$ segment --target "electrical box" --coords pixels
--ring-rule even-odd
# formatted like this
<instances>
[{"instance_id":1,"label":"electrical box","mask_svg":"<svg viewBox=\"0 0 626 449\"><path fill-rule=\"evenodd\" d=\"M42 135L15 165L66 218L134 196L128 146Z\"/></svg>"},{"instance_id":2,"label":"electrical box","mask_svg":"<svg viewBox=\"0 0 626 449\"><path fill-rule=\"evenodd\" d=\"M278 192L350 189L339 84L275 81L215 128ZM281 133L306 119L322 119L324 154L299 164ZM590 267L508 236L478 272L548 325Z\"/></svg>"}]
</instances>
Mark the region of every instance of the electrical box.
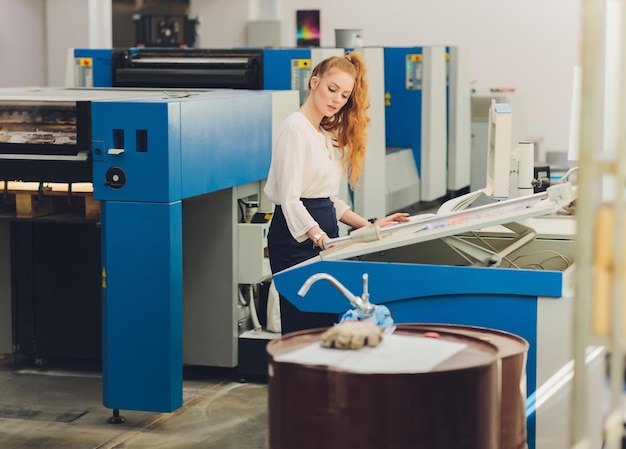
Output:
<instances>
[{"instance_id":1,"label":"electrical box","mask_svg":"<svg viewBox=\"0 0 626 449\"><path fill-rule=\"evenodd\" d=\"M271 277L271 271L268 257L267 256L267 236L270 223L256 223L246 224L242 223L238 224L238 284L257 284L263 282Z\"/></svg>"},{"instance_id":2,"label":"electrical box","mask_svg":"<svg viewBox=\"0 0 626 449\"><path fill-rule=\"evenodd\" d=\"M406 54L406 90L422 90L422 63L423 57L421 53L416 54Z\"/></svg>"}]
</instances>

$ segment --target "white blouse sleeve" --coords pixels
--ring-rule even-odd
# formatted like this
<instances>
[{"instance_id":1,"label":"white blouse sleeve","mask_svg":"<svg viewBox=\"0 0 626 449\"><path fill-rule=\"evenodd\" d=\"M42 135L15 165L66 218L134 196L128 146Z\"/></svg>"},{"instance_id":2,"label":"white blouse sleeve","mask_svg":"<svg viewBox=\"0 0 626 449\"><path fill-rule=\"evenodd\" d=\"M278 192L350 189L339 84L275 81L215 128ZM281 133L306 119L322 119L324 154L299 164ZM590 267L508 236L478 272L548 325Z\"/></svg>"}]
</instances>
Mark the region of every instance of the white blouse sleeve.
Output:
<instances>
[{"instance_id":1,"label":"white blouse sleeve","mask_svg":"<svg viewBox=\"0 0 626 449\"><path fill-rule=\"evenodd\" d=\"M346 211L347 211L352 208L347 204L347 203L337 196L331 196L330 198L334 204L336 212L336 217L338 221L339 221Z\"/></svg>"},{"instance_id":2,"label":"white blouse sleeve","mask_svg":"<svg viewBox=\"0 0 626 449\"><path fill-rule=\"evenodd\" d=\"M280 204L290 232L296 241L303 242L308 238L305 232L318 224L309 213L301 201L303 176L306 165L306 153L307 143L305 138L297 129L287 128L277 139L272 163L273 177L276 183L277 203Z\"/></svg>"}]
</instances>

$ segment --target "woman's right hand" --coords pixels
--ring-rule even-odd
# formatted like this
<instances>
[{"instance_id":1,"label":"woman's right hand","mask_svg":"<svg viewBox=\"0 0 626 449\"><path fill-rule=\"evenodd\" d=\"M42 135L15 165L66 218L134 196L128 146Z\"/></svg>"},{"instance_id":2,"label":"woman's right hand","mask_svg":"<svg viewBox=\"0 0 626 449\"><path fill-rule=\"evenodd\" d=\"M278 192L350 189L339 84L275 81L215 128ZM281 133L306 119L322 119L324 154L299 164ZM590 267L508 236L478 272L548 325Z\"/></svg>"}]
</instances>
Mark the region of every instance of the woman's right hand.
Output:
<instances>
[{"instance_id":1,"label":"woman's right hand","mask_svg":"<svg viewBox=\"0 0 626 449\"><path fill-rule=\"evenodd\" d=\"M375 224L381 227L389 226L403 222L407 222L410 221L408 213L403 213L399 212L390 215L382 219L377 221Z\"/></svg>"}]
</instances>

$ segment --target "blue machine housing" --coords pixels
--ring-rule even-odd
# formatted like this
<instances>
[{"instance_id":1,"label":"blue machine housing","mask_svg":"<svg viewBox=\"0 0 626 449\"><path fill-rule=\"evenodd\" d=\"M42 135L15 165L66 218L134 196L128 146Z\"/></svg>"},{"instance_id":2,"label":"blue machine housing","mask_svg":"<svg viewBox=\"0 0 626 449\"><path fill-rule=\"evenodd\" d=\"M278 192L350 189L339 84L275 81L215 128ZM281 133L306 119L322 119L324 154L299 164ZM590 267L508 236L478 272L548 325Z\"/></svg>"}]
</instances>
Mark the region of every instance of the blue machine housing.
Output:
<instances>
[{"instance_id":1,"label":"blue machine housing","mask_svg":"<svg viewBox=\"0 0 626 449\"><path fill-rule=\"evenodd\" d=\"M81 77L88 76L92 78L91 87L112 87L112 49L74 49L74 56L75 59L74 64L75 76ZM87 83L82 84L87 86Z\"/></svg>"},{"instance_id":2,"label":"blue machine housing","mask_svg":"<svg viewBox=\"0 0 626 449\"><path fill-rule=\"evenodd\" d=\"M263 83L264 89L285 90L292 89L292 75L292 64L294 59L311 60L311 50L302 48L298 49L275 48L273 49L263 49Z\"/></svg>"},{"instance_id":3,"label":"blue machine housing","mask_svg":"<svg viewBox=\"0 0 626 449\"><path fill-rule=\"evenodd\" d=\"M385 124L386 146L391 147L412 148L418 172L422 170L421 163L422 111L421 107L423 93L421 88L407 89L406 83L407 73L407 55L417 55L422 56L423 47L385 47L384 52L385 93L387 98L385 110Z\"/></svg>"},{"instance_id":4,"label":"blue machine housing","mask_svg":"<svg viewBox=\"0 0 626 449\"><path fill-rule=\"evenodd\" d=\"M196 94L185 98L137 99L92 102L92 118L94 198L102 201L103 403L109 408L167 412L182 406L182 350L183 242L182 203L184 199L264 179L268 171L271 157L272 102L271 93L259 91L216 91ZM109 182L111 173L124 176L122 185Z\"/></svg>"},{"instance_id":5,"label":"blue machine housing","mask_svg":"<svg viewBox=\"0 0 626 449\"><path fill-rule=\"evenodd\" d=\"M271 97L270 93L233 90L196 93L187 98L140 99L127 101L109 101L95 102L92 107L94 162L94 198L101 200L122 200L170 202L266 178L269 168L271 153ZM115 189L106 185L106 173L113 165L125 171L127 181L123 188ZM124 152L118 155L110 154L109 149L117 148L114 135L124 136ZM145 148L138 148L138 138L145 141Z\"/></svg>"},{"instance_id":6,"label":"blue machine housing","mask_svg":"<svg viewBox=\"0 0 626 449\"><path fill-rule=\"evenodd\" d=\"M447 51L445 46L425 46L423 47L384 48L385 108L385 135L388 154L398 149L410 149L416 166L416 174L419 181L419 192L415 192L414 199L425 202L439 200L448 194L448 135L450 131L447 121L451 112L448 98L449 94Z\"/></svg>"}]
</instances>

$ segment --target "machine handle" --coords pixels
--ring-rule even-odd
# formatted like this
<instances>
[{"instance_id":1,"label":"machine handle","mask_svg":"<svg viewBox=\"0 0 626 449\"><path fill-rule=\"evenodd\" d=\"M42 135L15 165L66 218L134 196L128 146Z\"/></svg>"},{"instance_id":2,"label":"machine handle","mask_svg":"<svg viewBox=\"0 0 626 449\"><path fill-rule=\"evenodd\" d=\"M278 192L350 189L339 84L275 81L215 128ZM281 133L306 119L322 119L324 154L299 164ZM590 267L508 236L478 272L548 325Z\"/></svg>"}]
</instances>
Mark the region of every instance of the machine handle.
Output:
<instances>
[{"instance_id":1,"label":"machine handle","mask_svg":"<svg viewBox=\"0 0 626 449\"><path fill-rule=\"evenodd\" d=\"M88 160L88 152L80 152L75 155L54 155L32 154L0 154L0 159L13 160L32 160L55 161L84 161Z\"/></svg>"}]
</instances>

